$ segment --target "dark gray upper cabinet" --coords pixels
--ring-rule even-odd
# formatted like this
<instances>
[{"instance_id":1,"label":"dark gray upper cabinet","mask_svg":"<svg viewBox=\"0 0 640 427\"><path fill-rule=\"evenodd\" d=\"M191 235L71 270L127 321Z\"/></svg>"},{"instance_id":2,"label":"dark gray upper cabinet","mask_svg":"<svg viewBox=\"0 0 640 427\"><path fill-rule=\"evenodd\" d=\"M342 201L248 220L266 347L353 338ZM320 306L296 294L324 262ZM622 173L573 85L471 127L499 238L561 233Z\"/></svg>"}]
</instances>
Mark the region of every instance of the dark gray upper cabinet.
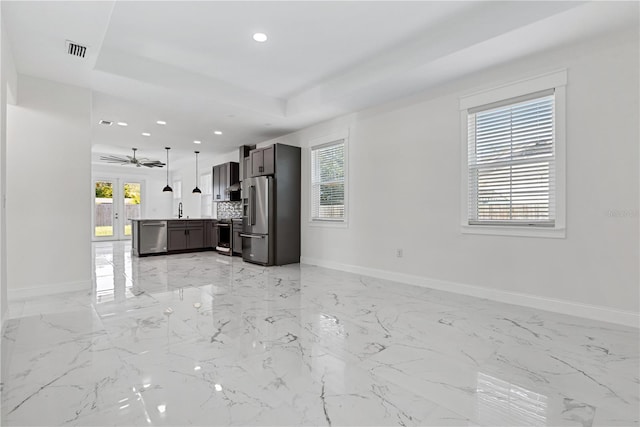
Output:
<instances>
[{"instance_id":1,"label":"dark gray upper cabinet","mask_svg":"<svg viewBox=\"0 0 640 427\"><path fill-rule=\"evenodd\" d=\"M268 147L252 150L250 153L250 161L251 171L250 176L252 177L266 175L273 175L275 172L275 154L274 145Z\"/></svg>"},{"instance_id":2,"label":"dark gray upper cabinet","mask_svg":"<svg viewBox=\"0 0 640 427\"><path fill-rule=\"evenodd\" d=\"M240 200L239 181L239 163L235 162L228 162L230 163L221 164L213 167L213 201L236 201ZM235 185L237 189L229 188Z\"/></svg>"}]
</instances>

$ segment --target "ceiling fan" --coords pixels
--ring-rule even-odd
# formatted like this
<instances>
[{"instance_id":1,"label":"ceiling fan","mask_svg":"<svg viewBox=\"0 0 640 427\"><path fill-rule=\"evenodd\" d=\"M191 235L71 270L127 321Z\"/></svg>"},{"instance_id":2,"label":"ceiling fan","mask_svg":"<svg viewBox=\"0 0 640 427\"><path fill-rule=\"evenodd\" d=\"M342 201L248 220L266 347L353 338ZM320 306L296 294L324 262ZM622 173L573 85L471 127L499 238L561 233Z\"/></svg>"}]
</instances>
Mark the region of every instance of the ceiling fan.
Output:
<instances>
[{"instance_id":1,"label":"ceiling fan","mask_svg":"<svg viewBox=\"0 0 640 427\"><path fill-rule=\"evenodd\" d=\"M100 156L100 160L106 161L108 163L118 163L124 165L132 164L138 167L144 166L152 168L155 167L162 167L166 164L156 160L151 160L147 158L136 158L136 154L137 148L132 148L133 152L133 156L122 156L110 155Z\"/></svg>"}]
</instances>

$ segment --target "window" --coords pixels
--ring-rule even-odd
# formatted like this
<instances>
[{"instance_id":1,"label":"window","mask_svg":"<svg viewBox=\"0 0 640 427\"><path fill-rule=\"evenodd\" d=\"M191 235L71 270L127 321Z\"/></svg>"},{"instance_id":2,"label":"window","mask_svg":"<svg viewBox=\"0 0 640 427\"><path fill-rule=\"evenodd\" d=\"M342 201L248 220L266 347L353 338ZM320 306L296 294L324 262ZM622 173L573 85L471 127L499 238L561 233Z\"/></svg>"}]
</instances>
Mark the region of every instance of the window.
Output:
<instances>
[{"instance_id":1,"label":"window","mask_svg":"<svg viewBox=\"0 0 640 427\"><path fill-rule=\"evenodd\" d=\"M346 218L345 185L346 179L346 137L311 147L311 220L320 222L324 221L345 222Z\"/></svg>"},{"instance_id":2,"label":"window","mask_svg":"<svg viewBox=\"0 0 640 427\"><path fill-rule=\"evenodd\" d=\"M469 110L468 118L469 206L469 224L500 224L553 226L555 218L553 191L554 155L553 147L554 95L553 91L542 94L535 94L524 100L509 100L506 105L494 107L490 106Z\"/></svg>"},{"instance_id":3,"label":"window","mask_svg":"<svg viewBox=\"0 0 640 427\"><path fill-rule=\"evenodd\" d=\"M172 183L173 193L172 191L173 199L173 211L176 216L178 213L179 205L182 201L182 181L178 179L174 179Z\"/></svg>"},{"instance_id":4,"label":"window","mask_svg":"<svg viewBox=\"0 0 640 427\"><path fill-rule=\"evenodd\" d=\"M212 173L208 173L200 176L200 182L199 187L202 191L201 200L201 217L212 217L212 206L213 202L212 187Z\"/></svg>"},{"instance_id":5,"label":"window","mask_svg":"<svg viewBox=\"0 0 640 427\"><path fill-rule=\"evenodd\" d=\"M564 158L563 131L562 127L564 110L564 86L565 72L555 78L562 81L562 85L549 87L539 90L550 79L544 78L540 81L526 82L496 90L494 94L476 96L474 105L468 105L464 110L466 133L466 162L465 167L466 195L466 208L463 225L467 229L483 230L495 234L534 235L540 230L545 230L536 235L548 234L552 237L564 237L564 177L563 172ZM460 104L473 104L465 99ZM559 121L558 110L562 113ZM509 232L497 231L501 228ZM560 234L552 232L560 229Z\"/></svg>"}]
</instances>

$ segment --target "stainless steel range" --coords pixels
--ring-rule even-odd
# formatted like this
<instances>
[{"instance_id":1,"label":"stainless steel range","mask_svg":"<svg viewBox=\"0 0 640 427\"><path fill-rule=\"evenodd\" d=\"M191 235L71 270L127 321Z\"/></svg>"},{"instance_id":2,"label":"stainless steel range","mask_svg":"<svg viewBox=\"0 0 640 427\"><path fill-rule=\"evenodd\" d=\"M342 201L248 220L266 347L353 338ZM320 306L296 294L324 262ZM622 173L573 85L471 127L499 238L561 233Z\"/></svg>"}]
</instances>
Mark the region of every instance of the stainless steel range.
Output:
<instances>
[{"instance_id":1,"label":"stainless steel range","mask_svg":"<svg viewBox=\"0 0 640 427\"><path fill-rule=\"evenodd\" d=\"M215 228L214 226L215 233L214 237L215 241L215 250L222 254L228 255L232 256L232 244L231 219L218 219Z\"/></svg>"}]
</instances>

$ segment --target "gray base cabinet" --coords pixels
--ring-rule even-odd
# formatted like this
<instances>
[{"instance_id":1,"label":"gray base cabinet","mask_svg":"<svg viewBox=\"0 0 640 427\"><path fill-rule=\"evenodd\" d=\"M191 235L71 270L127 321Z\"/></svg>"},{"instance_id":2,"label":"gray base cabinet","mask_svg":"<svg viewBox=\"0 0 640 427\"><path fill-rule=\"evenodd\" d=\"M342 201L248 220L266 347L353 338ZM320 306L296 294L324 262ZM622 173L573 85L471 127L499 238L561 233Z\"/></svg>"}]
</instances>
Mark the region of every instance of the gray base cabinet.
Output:
<instances>
[{"instance_id":1,"label":"gray base cabinet","mask_svg":"<svg viewBox=\"0 0 640 427\"><path fill-rule=\"evenodd\" d=\"M168 251L172 251L187 250L187 240L186 229L181 227L177 228L168 228Z\"/></svg>"},{"instance_id":2,"label":"gray base cabinet","mask_svg":"<svg viewBox=\"0 0 640 427\"><path fill-rule=\"evenodd\" d=\"M168 221L168 251L180 251L197 249L201 249L205 247L205 236L204 221L192 220L177 220L173 221Z\"/></svg>"}]
</instances>

